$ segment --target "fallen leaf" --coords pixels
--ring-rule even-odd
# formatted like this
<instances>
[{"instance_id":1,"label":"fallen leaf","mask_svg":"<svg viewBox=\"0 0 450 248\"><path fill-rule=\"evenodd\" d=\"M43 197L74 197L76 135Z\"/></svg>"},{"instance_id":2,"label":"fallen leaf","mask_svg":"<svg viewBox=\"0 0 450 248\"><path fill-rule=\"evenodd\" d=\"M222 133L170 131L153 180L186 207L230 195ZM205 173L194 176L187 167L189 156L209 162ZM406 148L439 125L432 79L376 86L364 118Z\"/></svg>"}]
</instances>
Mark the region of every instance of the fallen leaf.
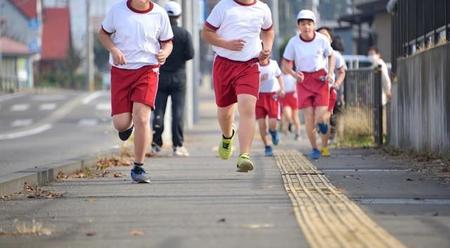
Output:
<instances>
[{"instance_id":1,"label":"fallen leaf","mask_svg":"<svg viewBox=\"0 0 450 248\"><path fill-rule=\"evenodd\" d=\"M224 218L222 218L216 221L219 223L225 223L226 221L226 219Z\"/></svg>"},{"instance_id":2,"label":"fallen leaf","mask_svg":"<svg viewBox=\"0 0 450 248\"><path fill-rule=\"evenodd\" d=\"M131 229L129 233L130 235L131 236L140 236L144 235L144 232L142 230L138 229L132 229L132 231Z\"/></svg>"}]
</instances>

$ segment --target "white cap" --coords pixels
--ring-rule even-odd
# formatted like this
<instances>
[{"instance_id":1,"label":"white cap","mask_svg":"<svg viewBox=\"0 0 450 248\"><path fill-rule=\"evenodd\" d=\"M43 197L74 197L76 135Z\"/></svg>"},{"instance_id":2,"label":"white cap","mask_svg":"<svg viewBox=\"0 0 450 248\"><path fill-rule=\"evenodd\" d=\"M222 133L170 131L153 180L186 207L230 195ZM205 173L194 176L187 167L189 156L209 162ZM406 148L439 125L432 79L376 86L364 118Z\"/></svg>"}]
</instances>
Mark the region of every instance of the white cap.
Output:
<instances>
[{"instance_id":1,"label":"white cap","mask_svg":"<svg viewBox=\"0 0 450 248\"><path fill-rule=\"evenodd\" d=\"M176 2L172 1L170 1L166 3L164 7L169 16L180 16L182 12L181 6Z\"/></svg>"},{"instance_id":2,"label":"white cap","mask_svg":"<svg viewBox=\"0 0 450 248\"><path fill-rule=\"evenodd\" d=\"M315 23L316 23L316 18L314 12L313 12L310 10L309 10L303 9L305 10L301 10L298 14L297 17L297 21L304 19L311 20Z\"/></svg>"}]
</instances>

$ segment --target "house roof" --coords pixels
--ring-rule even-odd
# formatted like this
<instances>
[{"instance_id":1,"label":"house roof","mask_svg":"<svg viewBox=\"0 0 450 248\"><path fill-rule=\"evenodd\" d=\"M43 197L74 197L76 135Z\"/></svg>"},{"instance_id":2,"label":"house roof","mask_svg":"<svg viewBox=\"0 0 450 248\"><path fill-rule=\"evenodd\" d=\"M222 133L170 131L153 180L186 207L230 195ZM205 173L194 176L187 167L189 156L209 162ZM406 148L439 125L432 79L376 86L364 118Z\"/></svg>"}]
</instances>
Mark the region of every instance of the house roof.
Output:
<instances>
[{"instance_id":1,"label":"house roof","mask_svg":"<svg viewBox=\"0 0 450 248\"><path fill-rule=\"evenodd\" d=\"M48 8L44 9L43 20L42 48L41 53L41 60L64 60L67 56L71 45L70 24L70 13L68 7L64 8Z\"/></svg>"},{"instance_id":2,"label":"house roof","mask_svg":"<svg viewBox=\"0 0 450 248\"><path fill-rule=\"evenodd\" d=\"M12 4L16 6L28 19L32 19L37 17L37 0L9 0Z\"/></svg>"},{"instance_id":3,"label":"house roof","mask_svg":"<svg viewBox=\"0 0 450 248\"><path fill-rule=\"evenodd\" d=\"M0 37L0 41L1 45L0 48L0 52L5 55L11 55L9 56L16 55L14 56L21 55L30 55L31 53L27 45L11 39L12 38L4 37Z\"/></svg>"}]
</instances>

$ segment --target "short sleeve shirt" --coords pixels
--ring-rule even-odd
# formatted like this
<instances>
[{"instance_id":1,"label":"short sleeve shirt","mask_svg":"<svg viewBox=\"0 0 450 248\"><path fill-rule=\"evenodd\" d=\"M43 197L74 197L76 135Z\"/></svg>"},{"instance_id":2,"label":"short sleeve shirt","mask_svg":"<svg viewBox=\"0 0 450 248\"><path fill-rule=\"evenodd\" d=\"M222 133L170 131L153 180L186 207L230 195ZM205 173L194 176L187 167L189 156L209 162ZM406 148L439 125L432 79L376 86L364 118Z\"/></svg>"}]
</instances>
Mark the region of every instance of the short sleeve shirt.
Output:
<instances>
[{"instance_id":1,"label":"short sleeve shirt","mask_svg":"<svg viewBox=\"0 0 450 248\"><path fill-rule=\"evenodd\" d=\"M310 41L306 41L301 38L299 34L290 39L286 47L283 55L284 59L290 61L294 61L297 71L308 72L313 72L318 71L322 69L326 69L328 56L331 55L333 50L327 37L322 34L315 32L314 38Z\"/></svg>"},{"instance_id":2,"label":"short sleeve shirt","mask_svg":"<svg viewBox=\"0 0 450 248\"><path fill-rule=\"evenodd\" d=\"M242 51L232 51L224 48L213 46L213 49L217 55L236 61L246 61L258 57L262 49L262 46L260 36L261 30L269 31L272 27L272 18L270 9L266 4L258 0L250 4L245 4L241 3L236 0L221 0L213 9L207 19L205 25L209 28L216 31L219 36L227 40L243 39L246 43Z\"/></svg>"},{"instance_id":3,"label":"short sleeve shirt","mask_svg":"<svg viewBox=\"0 0 450 248\"><path fill-rule=\"evenodd\" d=\"M165 10L157 4L150 2L150 8L146 11L140 11L132 8L128 1L122 0L110 9L102 23L102 29L109 34L111 34L111 38L116 47L125 55L126 65L113 65L112 55L110 58L110 64L116 67L124 69L136 69L146 65L157 65L158 63L156 56L160 49L160 42L172 41L173 34L168 16Z\"/></svg>"},{"instance_id":4,"label":"short sleeve shirt","mask_svg":"<svg viewBox=\"0 0 450 248\"><path fill-rule=\"evenodd\" d=\"M260 86L260 92L263 93L267 93L276 92L280 90L280 86L277 78L281 76L281 71L278 64L275 60L270 60L269 64L268 64L264 66L260 66L260 77L261 81Z\"/></svg>"}]
</instances>

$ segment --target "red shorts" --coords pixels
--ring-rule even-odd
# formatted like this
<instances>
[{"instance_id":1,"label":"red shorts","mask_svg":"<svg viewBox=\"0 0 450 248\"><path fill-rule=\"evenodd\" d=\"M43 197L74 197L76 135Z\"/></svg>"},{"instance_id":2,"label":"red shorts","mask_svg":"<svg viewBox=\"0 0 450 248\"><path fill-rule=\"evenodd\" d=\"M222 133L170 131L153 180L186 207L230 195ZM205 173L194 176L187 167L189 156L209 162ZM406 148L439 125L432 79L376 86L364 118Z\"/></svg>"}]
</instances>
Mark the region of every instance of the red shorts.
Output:
<instances>
[{"instance_id":1,"label":"red shorts","mask_svg":"<svg viewBox=\"0 0 450 248\"><path fill-rule=\"evenodd\" d=\"M290 92L286 93L284 97L282 98L281 99L281 104L283 108L285 107L289 107L294 110L297 109L298 109L298 97L297 92L293 91L295 92Z\"/></svg>"},{"instance_id":2,"label":"red shorts","mask_svg":"<svg viewBox=\"0 0 450 248\"><path fill-rule=\"evenodd\" d=\"M121 69L113 66L111 70L111 98L112 116L123 113L132 113L133 102L138 102L149 106L154 109L155 100L158 87L159 66L149 65L136 69Z\"/></svg>"},{"instance_id":3,"label":"red shorts","mask_svg":"<svg viewBox=\"0 0 450 248\"><path fill-rule=\"evenodd\" d=\"M328 110L329 112L333 112L333 110L335 106L337 100L337 96L336 89L332 87L331 86L330 91L329 103Z\"/></svg>"},{"instance_id":4,"label":"red shorts","mask_svg":"<svg viewBox=\"0 0 450 248\"><path fill-rule=\"evenodd\" d=\"M267 115L269 118L276 119L280 119L280 103L278 95L276 92L272 92L274 93L260 93L258 99L256 103L256 110L255 108L256 115L256 119L262 119L266 117Z\"/></svg>"},{"instance_id":5,"label":"red shorts","mask_svg":"<svg viewBox=\"0 0 450 248\"><path fill-rule=\"evenodd\" d=\"M297 91L299 96L298 101L298 105L301 110L308 107L316 107L323 106L328 107L329 103L329 85L327 81L321 81L322 77L326 76L325 70L320 70L312 73L307 72L303 72L305 77L303 81L297 84Z\"/></svg>"},{"instance_id":6,"label":"red shorts","mask_svg":"<svg viewBox=\"0 0 450 248\"><path fill-rule=\"evenodd\" d=\"M213 76L215 96L217 106L221 107L225 107L237 102L237 95L244 94L252 95L258 98L259 91L260 77L258 59L253 59L246 62L233 61L219 56L216 56L213 67Z\"/></svg>"}]
</instances>

